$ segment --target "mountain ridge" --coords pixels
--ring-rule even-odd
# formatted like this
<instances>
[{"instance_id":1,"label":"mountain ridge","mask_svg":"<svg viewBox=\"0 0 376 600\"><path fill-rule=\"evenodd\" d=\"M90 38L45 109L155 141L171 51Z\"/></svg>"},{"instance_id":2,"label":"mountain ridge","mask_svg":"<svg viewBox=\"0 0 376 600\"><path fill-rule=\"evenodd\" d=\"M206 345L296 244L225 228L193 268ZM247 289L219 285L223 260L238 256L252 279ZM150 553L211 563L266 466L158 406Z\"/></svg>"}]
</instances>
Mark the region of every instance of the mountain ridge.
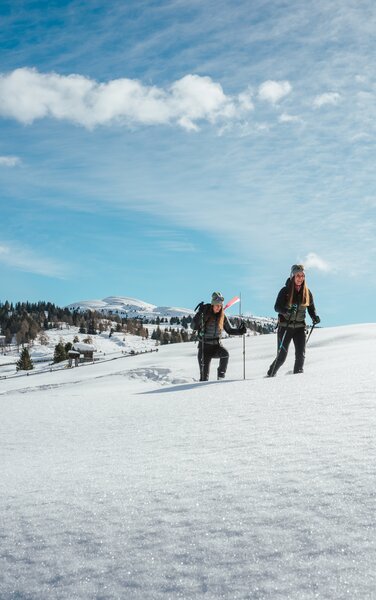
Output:
<instances>
[{"instance_id":1,"label":"mountain ridge","mask_svg":"<svg viewBox=\"0 0 376 600\"><path fill-rule=\"evenodd\" d=\"M84 312L88 310L94 310L102 314L115 315L122 317L142 318L171 317L181 317L195 314L193 309L165 306L158 306L133 297L123 296L109 296L101 300L85 300L69 304L67 308L72 311Z\"/></svg>"}]
</instances>

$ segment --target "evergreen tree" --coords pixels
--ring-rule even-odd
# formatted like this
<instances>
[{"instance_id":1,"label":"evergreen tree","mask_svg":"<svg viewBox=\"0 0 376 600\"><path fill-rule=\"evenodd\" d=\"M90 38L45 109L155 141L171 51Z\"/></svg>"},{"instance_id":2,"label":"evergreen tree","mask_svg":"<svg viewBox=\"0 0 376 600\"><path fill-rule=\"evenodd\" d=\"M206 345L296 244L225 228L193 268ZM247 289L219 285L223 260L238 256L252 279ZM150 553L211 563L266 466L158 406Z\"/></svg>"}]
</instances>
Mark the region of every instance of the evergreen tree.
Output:
<instances>
[{"instance_id":1,"label":"evergreen tree","mask_svg":"<svg viewBox=\"0 0 376 600\"><path fill-rule=\"evenodd\" d=\"M34 367L33 363L30 356L29 351L27 347L24 347L21 353L20 358L17 363L16 365L16 369L17 371L22 370L32 370Z\"/></svg>"},{"instance_id":2,"label":"evergreen tree","mask_svg":"<svg viewBox=\"0 0 376 600\"><path fill-rule=\"evenodd\" d=\"M97 331L96 330L96 324L94 319L91 319L89 322L89 324L87 332L90 335L96 335Z\"/></svg>"},{"instance_id":3,"label":"evergreen tree","mask_svg":"<svg viewBox=\"0 0 376 600\"><path fill-rule=\"evenodd\" d=\"M54 363L58 363L63 361L67 359L67 356L66 351L64 345L60 342L55 347L55 349L53 361Z\"/></svg>"}]
</instances>

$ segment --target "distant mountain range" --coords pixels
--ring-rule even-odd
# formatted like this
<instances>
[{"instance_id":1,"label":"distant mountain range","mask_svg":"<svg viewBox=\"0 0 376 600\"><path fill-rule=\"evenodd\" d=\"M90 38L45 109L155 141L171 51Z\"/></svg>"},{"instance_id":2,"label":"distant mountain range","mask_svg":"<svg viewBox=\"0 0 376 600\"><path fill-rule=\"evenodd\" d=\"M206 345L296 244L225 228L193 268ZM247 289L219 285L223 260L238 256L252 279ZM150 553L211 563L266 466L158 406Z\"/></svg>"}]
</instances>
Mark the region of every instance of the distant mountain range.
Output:
<instances>
[{"instance_id":1,"label":"distant mountain range","mask_svg":"<svg viewBox=\"0 0 376 600\"><path fill-rule=\"evenodd\" d=\"M110 296L101 300L89 300L73 303L67 306L68 310L83 312L90 310L96 311L104 315L117 315L122 318L143 318L149 320L156 319L157 317L161 318L182 317L195 314L193 309L163 306L157 306L138 299L120 296ZM275 318L250 315L245 316L256 323L274 325L276 321Z\"/></svg>"},{"instance_id":2,"label":"distant mountain range","mask_svg":"<svg viewBox=\"0 0 376 600\"><path fill-rule=\"evenodd\" d=\"M96 311L104 315L117 315L122 318L142 318L149 319L179 317L180 318L194 314L193 309L161 306L157 306L135 298L115 296L111 296L100 300L90 300L73 303L67 306L68 310L83 312L90 310Z\"/></svg>"}]
</instances>

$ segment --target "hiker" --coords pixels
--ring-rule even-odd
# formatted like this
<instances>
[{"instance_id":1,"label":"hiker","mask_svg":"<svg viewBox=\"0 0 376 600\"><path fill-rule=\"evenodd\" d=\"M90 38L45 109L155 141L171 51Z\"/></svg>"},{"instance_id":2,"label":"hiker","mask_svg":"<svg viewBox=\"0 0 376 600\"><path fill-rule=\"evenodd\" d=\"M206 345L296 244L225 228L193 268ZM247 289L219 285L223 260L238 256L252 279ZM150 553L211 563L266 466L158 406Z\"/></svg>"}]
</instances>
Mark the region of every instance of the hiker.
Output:
<instances>
[{"instance_id":1,"label":"hiker","mask_svg":"<svg viewBox=\"0 0 376 600\"><path fill-rule=\"evenodd\" d=\"M305 357L306 336L305 331L306 326L305 319L307 309L314 325L320 323L320 318L316 313L315 307L312 294L306 284L304 266L300 264L294 264L291 268L290 276L285 285L278 294L274 308L278 315L278 349L277 356L268 369L267 376L271 377L275 376L278 370L286 359L291 339L295 347L295 360L293 374L303 373L303 369Z\"/></svg>"},{"instance_id":2,"label":"hiker","mask_svg":"<svg viewBox=\"0 0 376 600\"><path fill-rule=\"evenodd\" d=\"M209 377L210 363L213 358L219 358L219 366L217 372L217 379L223 379L225 376L229 359L229 351L220 343L223 330L229 335L242 335L246 333L247 329L243 320L237 328L232 327L224 311L223 305L224 299L223 295L216 291L212 295L211 303L200 303L198 312L195 315L192 322L192 329L198 331L199 344L198 355L198 360L200 368L200 381L207 381Z\"/></svg>"}]
</instances>

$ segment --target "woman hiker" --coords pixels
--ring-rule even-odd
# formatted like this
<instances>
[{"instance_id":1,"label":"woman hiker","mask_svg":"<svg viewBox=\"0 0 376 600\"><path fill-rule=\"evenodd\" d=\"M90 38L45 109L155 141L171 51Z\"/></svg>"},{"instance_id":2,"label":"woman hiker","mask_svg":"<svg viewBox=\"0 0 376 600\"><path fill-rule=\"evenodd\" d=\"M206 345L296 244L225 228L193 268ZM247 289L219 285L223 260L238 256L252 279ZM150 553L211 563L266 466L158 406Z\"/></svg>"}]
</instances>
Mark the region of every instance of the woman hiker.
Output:
<instances>
[{"instance_id":1,"label":"woman hiker","mask_svg":"<svg viewBox=\"0 0 376 600\"><path fill-rule=\"evenodd\" d=\"M200 309L195 315L192 322L192 329L198 331L199 344L198 355L198 360L200 368L200 381L207 381L209 377L210 363L213 358L219 358L219 366L217 372L217 379L224 379L229 359L229 352L221 343L221 338L223 330L230 335L241 335L245 334L247 330L243 320L237 328L232 327L224 311L223 304L224 298L220 292L214 292L212 295L211 303L205 304L201 303Z\"/></svg>"},{"instance_id":2,"label":"woman hiker","mask_svg":"<svg viewBox=\"0 0 376 600\"><path fill-rule=\"evenodd\" d=\"M307 309L314 325L320 323L320 319L316 312L312 294L306 284L304 266L300 264L296 264L292 266L290 276L285 285L280 291L277 297L274 309L278 314L278 349L277 356L268 369L267 376L271 377L275 376L278 370L285 361L287 356L288 350L291 340L293 341L295 348L295 361L293 373L303 373L303 369L305 357L305 346L306 342L305 329L306 325L305 320Z\"/></svg>"}]
</instances>

